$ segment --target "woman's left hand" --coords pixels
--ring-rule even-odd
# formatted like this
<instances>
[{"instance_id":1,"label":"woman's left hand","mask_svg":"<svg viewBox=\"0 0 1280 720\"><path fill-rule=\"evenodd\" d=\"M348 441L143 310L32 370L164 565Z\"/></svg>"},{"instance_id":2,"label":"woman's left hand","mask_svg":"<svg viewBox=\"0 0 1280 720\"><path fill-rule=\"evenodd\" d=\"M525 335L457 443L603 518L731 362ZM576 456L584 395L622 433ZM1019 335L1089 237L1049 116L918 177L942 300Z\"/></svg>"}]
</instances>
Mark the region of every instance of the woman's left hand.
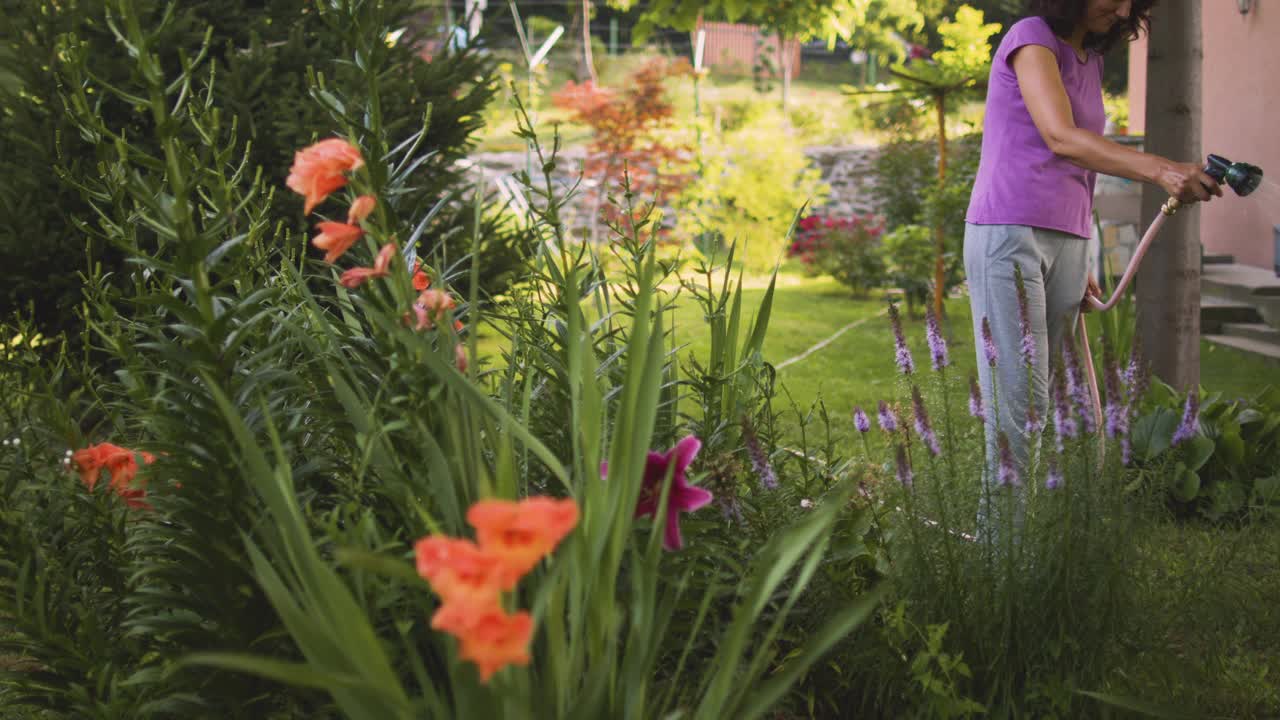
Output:
<instances>
[{"instance_id":1,"label":"woman's left hand","mask_svg":"<svg viewBox=\"0 0 1280 720\"><path fill-rule=\"evenodd\" d=\"M1102 292L1094 276L1090 275L1087 280L1087 285L1085 295L1081 302L1081 311L1087 313L1093 311L1087 299L1091 296L1095 298L1100 302L1102 301Z\"/></svg>"}]
</instances>

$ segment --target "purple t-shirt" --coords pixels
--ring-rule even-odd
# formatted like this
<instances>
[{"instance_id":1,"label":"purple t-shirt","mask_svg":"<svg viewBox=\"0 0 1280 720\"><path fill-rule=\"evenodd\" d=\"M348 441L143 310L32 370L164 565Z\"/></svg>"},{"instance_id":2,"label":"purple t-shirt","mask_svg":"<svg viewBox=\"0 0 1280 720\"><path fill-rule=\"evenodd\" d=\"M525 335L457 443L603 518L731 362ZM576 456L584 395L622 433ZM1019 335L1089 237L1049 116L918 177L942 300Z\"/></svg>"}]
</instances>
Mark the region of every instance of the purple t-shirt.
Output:
<instances>
[{"instance_id":1,"label":"purple t-shirt","mask_svg":"<svg viewBox=\"0 0 1280 720\"><path fill-rule=\"evenodd\" d=\"M1054 52L1076 126L1101 134L1106 123L1101 88L1102 56L1092 51L1082 63L1071 44L1055 35L1042 17L1029 17L1014 24L996 51L990 71L980 162L966 218L972 224L1014 224L1057 230L1088 238L1091 234L1093 192L1096 174L1053 154L1041 137L1025 104L1010 62L1012 54L1028 44L1043 45Z\"/></svg>"}]
</instances>

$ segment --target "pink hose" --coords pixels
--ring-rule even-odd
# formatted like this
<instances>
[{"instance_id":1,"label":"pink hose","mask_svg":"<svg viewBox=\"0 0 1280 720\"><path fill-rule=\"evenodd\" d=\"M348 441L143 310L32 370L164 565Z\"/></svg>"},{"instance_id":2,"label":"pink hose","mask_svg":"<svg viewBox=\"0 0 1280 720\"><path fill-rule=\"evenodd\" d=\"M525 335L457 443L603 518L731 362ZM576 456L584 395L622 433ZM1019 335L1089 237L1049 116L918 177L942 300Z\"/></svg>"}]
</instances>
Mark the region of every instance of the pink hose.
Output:
<instances>
[{"instance_id":1,"label":"pink hose","mask_svg":"<svg viewBox=\"0 0 1280 720\"><path fill-rule=\"evenodd\" d=\"M1111 310L1123 295L1135 275L1143 257L1162 227L1167 217L1175 213L1180 206L1176 198L1170 198L1148 228L1129 262L1110 299L1104 302L1093 296L1086 294L1084 301L1090 310L1099 312ZM1095 369L1093 364L1084 314L1079 315L1079 332L1091 397L1093 402L1096 424L1100 431L1103 426L1102 407Z\"/></svg>"}]
</instances>

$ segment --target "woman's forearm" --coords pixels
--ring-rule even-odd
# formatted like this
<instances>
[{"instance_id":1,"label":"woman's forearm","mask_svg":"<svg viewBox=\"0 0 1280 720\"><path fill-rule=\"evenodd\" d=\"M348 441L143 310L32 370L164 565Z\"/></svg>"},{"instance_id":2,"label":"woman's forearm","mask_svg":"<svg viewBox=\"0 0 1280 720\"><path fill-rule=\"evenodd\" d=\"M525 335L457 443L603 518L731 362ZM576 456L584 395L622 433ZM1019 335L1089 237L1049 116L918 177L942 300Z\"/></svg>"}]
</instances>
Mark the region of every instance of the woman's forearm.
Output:
<instances>
[{"instance_id":1,"label":"woman's forearm","mask_svg":"<svg viewBox=\"0 0 1280 720\"><path fill-rule=\"evenodd\" d=\"M1088 170L1147 183L1158 183L1161 175L1168 171L1169 161L1158 156L1142 152L1109 140L1091 131L1076 127L1068 127L1046 140L1051 151L1075 164Z\"/></svg>"}]
</instances>

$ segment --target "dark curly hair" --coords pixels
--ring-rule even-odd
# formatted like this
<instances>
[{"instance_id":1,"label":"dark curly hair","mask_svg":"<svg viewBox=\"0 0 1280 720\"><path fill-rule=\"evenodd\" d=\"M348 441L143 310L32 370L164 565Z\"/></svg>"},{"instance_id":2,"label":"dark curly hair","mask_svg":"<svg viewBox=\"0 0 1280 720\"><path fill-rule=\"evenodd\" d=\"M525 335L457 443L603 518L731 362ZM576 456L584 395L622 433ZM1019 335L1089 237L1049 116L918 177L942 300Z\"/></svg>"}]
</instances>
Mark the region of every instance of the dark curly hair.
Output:
<instances>
[{"instance_id":1,"label":"dark curly hair","mask_svg":"<svg viewBox=\"0 0 1280 720\"><path fill-rule=\"evenodd\" d=\"M1083 41L1086 49L1104 54L1120 41L1131 41L1149 29L1151 8L1157 0L1133 0L1130 14L1127 19L1119 22L1106 34L1088 33ZM1064 37L1069 36L1078 23L1082 21L1086 11L1088 0L1027 0L1026 15L1043 17L1055 34Z\"/></svg>"}]
</instances>

